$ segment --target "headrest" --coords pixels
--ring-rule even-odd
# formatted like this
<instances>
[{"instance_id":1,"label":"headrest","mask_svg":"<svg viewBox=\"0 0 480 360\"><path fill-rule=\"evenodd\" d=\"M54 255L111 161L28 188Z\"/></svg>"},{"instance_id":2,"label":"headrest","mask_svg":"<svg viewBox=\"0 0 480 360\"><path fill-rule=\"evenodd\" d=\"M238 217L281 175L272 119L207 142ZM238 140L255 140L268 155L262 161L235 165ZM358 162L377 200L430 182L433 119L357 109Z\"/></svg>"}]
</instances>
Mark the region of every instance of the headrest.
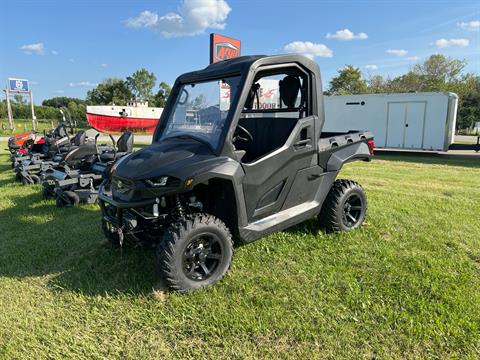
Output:
<instances>
[{"instance_id":1,"label":"headrest","mask_svg":"<svg viewBox=\"0 0 480 360\"><path fill-rule=\"evenodd\" d=\"M58 126L57 127L54 131L54 135L56 138L60 138L67 137L68 135L67 129L65 125L63 123Z\"/></svg>"},{"instance_id":2,"label":"headrest","mask_svg":"<svg viewBox=\"0 0 480 360\"><path fill-rule=\"evenodd\" d=\"M251 88L247 96L246 102L244 107L249 110L251 110L253 107L255 98L259 96L258 93L259 88L260 90L260 84L256 83L254 83Z\"/></svg>"},{"instance_id":3,"label":"headrest","mask_svg":"<svg viewBox=\"0 0 480 360\"><path fill-rule=\"evenodd\" d=\"M279 81L279 90L281 99L285 105L289 108L293 108L299 93L301 85L299 78L291 75L287 75L284 79Z\"/></svg>"},{"instance_id":4,"label":"headrest","mask_svg":"<svg viewBox=\"0 0 480 360\"><path fill-rule=\"evenodd\" d=\"M118 139L117 144L117 151L120 152L132 152L133 150L134 136L133 132L127 131L122 134L122 136Z\"/></svg>"},{"instance_id":5,"label":"headrest","mask_svg":"<svg viewBox=\"0 0 480 360\"><path fill-rule=\"evenodd\" d=\"M82 131L79 131L75 136L73 140L73 145L77 146L84 145L86 141L86 133L83 129Z\"/></svg>"}]
</instances>

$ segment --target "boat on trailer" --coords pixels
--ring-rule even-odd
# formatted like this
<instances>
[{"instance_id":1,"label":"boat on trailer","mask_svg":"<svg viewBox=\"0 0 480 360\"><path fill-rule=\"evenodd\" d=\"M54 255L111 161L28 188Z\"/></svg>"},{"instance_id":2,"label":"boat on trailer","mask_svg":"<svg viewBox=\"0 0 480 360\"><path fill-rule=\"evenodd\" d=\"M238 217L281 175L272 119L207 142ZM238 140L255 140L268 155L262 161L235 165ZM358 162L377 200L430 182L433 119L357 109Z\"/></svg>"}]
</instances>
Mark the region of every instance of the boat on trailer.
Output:
<instances>
[{"instance_id":1,"label":"boat on trailer","mask_svg":"<svg viewBox=\"0 0 480 360\"><path fill-rule=\"evenodd\" d=\"M133 103L129 103L125 106L112 105L86 106L86 116L89 124L98 131L108 133L117 133L129 130L135 132L153 133L156 127L163 109L158 107L149 107L147 102L137 102Z\"/></svg>"}]
</instances>

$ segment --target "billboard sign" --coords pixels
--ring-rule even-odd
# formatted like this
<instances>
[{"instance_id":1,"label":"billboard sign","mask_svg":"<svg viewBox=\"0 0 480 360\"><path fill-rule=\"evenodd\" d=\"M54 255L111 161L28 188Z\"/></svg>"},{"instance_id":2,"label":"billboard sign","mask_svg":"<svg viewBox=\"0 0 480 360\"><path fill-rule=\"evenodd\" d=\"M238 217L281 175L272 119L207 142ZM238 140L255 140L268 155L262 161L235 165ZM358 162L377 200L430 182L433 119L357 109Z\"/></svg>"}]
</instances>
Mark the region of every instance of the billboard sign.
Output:
<instances>
[{"instance_id":1,"label":"billboard sign","mask_svg":"<svg viewBox=\"0 0 480 360\"><path fill-rule=\"evenodd\" d=\"M233 58L239 56L241 52L241 41L237 39L232 38L217 34L210 34L210 64L220 61Z\"/></svg>"},{"instance_id":2,"label":"billboard sign","mask_svg":"<svg viewBox=\"0 0 480 360\"><path fill-rule=\"evenodd\" d=\"M28 80L23 79L9 78L8 81L8 88L10 92L28 92L29 90L29 84Z\"/></svg>"}]
</instances>

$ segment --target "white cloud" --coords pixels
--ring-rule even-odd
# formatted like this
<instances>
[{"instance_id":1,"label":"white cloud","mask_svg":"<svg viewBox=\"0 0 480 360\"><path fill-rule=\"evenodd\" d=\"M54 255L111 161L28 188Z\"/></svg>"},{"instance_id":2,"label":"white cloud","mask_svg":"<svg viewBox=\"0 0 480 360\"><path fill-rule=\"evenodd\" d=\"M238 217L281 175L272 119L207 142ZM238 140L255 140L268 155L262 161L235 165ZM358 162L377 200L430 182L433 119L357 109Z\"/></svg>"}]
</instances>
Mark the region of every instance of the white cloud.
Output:
<instances>
[{"instance_id":1,"label":"white cloud","mask_svg":"<svg viewBox=\"0 0 480 360\"><path fill-rule=\"evenodd\" d=\"M458 24L456 25L465 30L472 31L480 31L480 20L472 20L474 21L456 23Z\"/></svg>"},{"instance_id":2,"label":"white cloud","mask_svg":"<svg viewBox=\"0 0 480 360\"><path fill-rule=\"evenodd\" d=\"M93 83L92 83L89 81L81 81L76 83L72 82L69 83L69 87L94 87L98 85L99 84Z\"/></svg>"},{"instance_id":3,"label":"white cloud","mask_svg":"<svg viewBox=\"0 0 480 360\"><path fill-rule=\"evenodd\" d=\"M443 38L436 41L435 44L438 48L445 48L455 46L461 47L465 47L469 46L469 40L467 39L462 38L454 39L447 39Z\"/></svg>"},{"instance_id":4,"label":"white cloud","mask_svg":"<svg viewBox=\"0 0 480 360\"><path fill-rule=\"evenodd\" d=\"M58 55L58 52L56 50L52 50L51 53L53 55Z\"/></svg>"},{"instance_id":5,"label":"white cloud","mask_svg":"<svg viewBox=\"0 0 480 360\"><path fill-rule=\"evenodd\" d=\"M137 17L128 19L125 24L129 27L137 28L144 27L154 27L157 23L159 17L158 14L146 10L146 11L141 12Z\"/></svg>"},{"instance_id":6,"label":"white cloud","mask_svg":"<svg viewBox=\"0 0 480 360\"><path fill-rule=\"evenodd\" d=\"M390 49L386 51L386 53L392 55L400 57L406 56L408 53L408 51L403 49Z\"/></svg>"},{"instance_id":7,"label":"white cloud","mask_svg":"<svg viewBox=\"0 0 480 360\"><path fill-rule=\"evenodd\" d=\"M100 67L105 68L109 67L108 66L108 64L104 63L100 64Z\"/></svg>"},{"instance_id":8,"label":"white cloud","mask_svg":"<svg viewBox=\"0 0 480 360\"><path fill-rule=\"evenodd\" d=\"M333 57L333 51L323 44L309 42L309 41L304 42L302 41L294 41L284 46L284 51L288 53L296 53L304 55L312 59L316 57Z\"/></svg>"},{"instance_id":9,"label":"white cloud","mask_svg":"<svg viewBox=\"0 0 480 360\"><path fill-rule=\"evenodd\" d=\"M327 39L331 39L347 41L358 39L360 40L364 40L368 38L368 36L366 33L362 32L356 34L347 28L344 29L335 31L335 34L327 33L326 37Z\"/></svg>"},{"instance_id":10,"label":"white cloud","mask_svg":"<svg viewBox=\"0 0 480 360\"><path fill-rule=\"evenodd\" d=\"M59 94L63 94L64 92L64 90L56 90L55 93Z\"/></svg>"},{"instance_id":11,"label":"white cloud","mask_svg":"<svg viewBox=\"0 0 480 360\"><path fill-rule=\"evenodd\" d=\"M69 62L74 63L74 59L73 58L69 58L68 60Z\"/></svg>"},{"instance_id":12,"label":"white cloud","mask_svg":"<svg viewBox=\"0 0 480 360\"><path fill-rule=\"evenodd\" d=\"M420 60L420 57L418 56L411 56L406 58L408 59L406 60L412 61L416 61Z\"/></svg>"},{"instance_id":13,"label":"white cloud","mask_svg":"<svg viewBox=\"0 0 480 360\"><path fill-rule=\"evenodd\" d=\"M27 44L20 47L20 51L21 49L24 53L29 55L34 54L39 55L43 55L45 51L44 44L42 43L35 43L33 44Z\"/></svg>"},{"instance_id":14,"label":"white cloud","mask_svg":"<svg viewBox=\"0 0 480 360\"><path fill-rule=\"evenodd\" d=\"M378 68L378 66L374 64L369 64L365 65L365 68L371 70L377 70Z\"/></svg>"},{"instance_id":15,"label":"white cloud","mask_svg":"<svg viewBox=\"0 0 480 360\"><path fill-rule=\"evenodd\" d=\"M224 29L226 25L225 20L232 9L225 0L184 0L178 9L178 12L172 12L162 15L147 10L140 13L137 17L131 18L126 21L126 26L134 28L148 28L159 32L165 37L191 36L203 33L208 29Z\"/></svg>"}]
</instances>

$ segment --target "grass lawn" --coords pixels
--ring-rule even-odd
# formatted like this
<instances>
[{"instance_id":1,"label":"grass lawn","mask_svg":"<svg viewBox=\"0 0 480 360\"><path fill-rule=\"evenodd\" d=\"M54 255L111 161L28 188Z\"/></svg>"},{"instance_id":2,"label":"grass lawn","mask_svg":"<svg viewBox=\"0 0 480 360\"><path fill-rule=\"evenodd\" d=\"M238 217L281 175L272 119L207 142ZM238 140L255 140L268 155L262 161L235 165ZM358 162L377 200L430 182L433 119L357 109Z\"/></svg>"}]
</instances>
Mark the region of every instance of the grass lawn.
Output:
<instances>
[{"instance_id":1,"label":"grass lawn","mask_svg":"<svg viewBox=\"0 0 480 360\"><path fill-rule=\"evenodd\" d=\"M26 187L16 184L2 143L0 161L0 358L227 358L474 358L480 358L480 161L380 156L371 163L349 163L342 172L342 177L352 178L362 183L369 197L369 213L366 225L353 233L326 235L320 231L315 220L236 249L232 268L222 283L198 292L184 295L167 292L153 270L153 255L150 251L132 249L114 250L107 245L100 228L99 210L94 205L71 209L57 209L53 201L42 200L39 186Z\"/></svg>"},{"instance_id":2,"label":"grass lawn","mask_svg":"<svg viewBox=\"0 0 480 360\"><path fill-rule=\"evenodd\" d=\"M18 134L26 132L32 132L32 119L15 119L15 130L13 134ZM45 120L41 120L36 122L37 132L41 133L45 130L49 130L52 129L52 125L52 121ZM6 126L6 129L0 128L0 136L12 136L12 131L9 128L9 124L7 119L0 119L0 123ZM53 124L55 127L59 122L55 120Z\"/></svg>"}]
</instances>

